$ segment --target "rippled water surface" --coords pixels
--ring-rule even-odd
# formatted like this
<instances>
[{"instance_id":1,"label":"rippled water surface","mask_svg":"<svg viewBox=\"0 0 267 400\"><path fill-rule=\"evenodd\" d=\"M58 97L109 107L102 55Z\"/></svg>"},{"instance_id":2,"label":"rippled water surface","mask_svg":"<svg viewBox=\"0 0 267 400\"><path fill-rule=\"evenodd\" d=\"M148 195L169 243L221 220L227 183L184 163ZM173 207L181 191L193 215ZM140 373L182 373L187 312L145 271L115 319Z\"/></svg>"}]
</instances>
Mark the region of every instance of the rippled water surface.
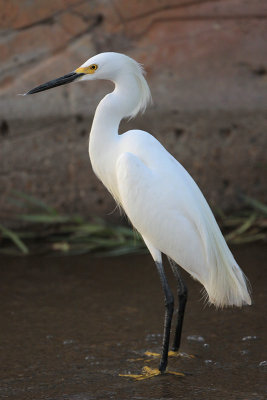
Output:
<instances>
[{"instance_id":1,"label":"rippled water surface","mask_svg":"<svg viewBox=\"0 0 267 400\"><path fill-rule=\"evenodd\" d=\"M164 309L161 289L156 270L149 255L114 258L94 258L90 256L59 258L0 258L1 312L0 349L1 354L0 371L0 398L17 399L83 400L96 399L222 399L259 400L267 398L266 387L267 354L266 349L266 272L267 249L262 246L244 246L234 250L235 256L250 279L253 290L254 306L241 309L230 309L217 311L212 307L205 307L201 300L200 285L184 274L189 290L189 299L185 319L181 351L195 355L195 359L179 358L169 358L169 370L187 373L185 378L167 374L143 381L136 381L120 377L119 374L140 373L145 361L141 359L147 349L153 352L160 351ZM175 282L168 270L169 281L175 293ZM148 365L156 368L159 362L155 358Z\"/></svg>"}]
</instances>

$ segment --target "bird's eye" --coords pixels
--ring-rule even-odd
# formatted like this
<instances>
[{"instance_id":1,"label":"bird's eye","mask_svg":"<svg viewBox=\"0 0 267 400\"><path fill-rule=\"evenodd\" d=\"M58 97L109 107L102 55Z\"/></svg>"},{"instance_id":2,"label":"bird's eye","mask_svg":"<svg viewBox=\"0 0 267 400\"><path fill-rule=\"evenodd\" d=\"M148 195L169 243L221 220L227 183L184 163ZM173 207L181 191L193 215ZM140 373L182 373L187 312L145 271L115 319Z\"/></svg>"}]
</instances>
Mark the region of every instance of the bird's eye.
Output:
<instances>
[{"instance_id":1,"label":"bird's eye","mask_svg":"<svg viewBox=\"0 0 267 400\"><path fill-rule=\"evenodd\" d=\"M90 67L91 70L95 70L99 67L95 64L92 64Z\"/></svg>"}]
</instances>

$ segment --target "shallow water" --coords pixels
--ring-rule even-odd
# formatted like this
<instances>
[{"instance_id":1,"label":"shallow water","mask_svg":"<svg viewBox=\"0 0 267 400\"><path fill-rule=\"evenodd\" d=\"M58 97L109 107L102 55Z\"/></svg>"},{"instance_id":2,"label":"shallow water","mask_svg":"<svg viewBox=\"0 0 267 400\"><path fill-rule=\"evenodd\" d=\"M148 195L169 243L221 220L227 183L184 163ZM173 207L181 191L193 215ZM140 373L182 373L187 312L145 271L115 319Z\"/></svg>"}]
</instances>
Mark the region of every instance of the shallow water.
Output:
<instances>
[{"instance_id":1,"label":"shallow water","mask_svg":"<svg viewBox=\"0 0 267 400\"><path fill-rule=\"evenodd\" d=\"M149 255L114 258L94 258L90 256L58 258L54 257L0 258L1 312L0 347L1 356L0 371L0 398L19 399L81 400L98 399L225 399L260 400L266 398L266 323L266 270L267 248L259 245L234 248L235 255L252 283L254 306L241 309L229 309L217 311L212 307L204 307L199 284L184 274L189 290L189 299L185 319L181 351L195 355L195 359L169 358L169 370L187 373L184 378L168 374L139 382L117 376L126 373L140 373L145 361L131 361L142 357L147 349L154 352L160 351L164 309L161 289L156 270ZM159 361L155 359L147 365L157 368ZM175 285L169 270L169 280L174 292Z\"/></svg>"}]
</instances>

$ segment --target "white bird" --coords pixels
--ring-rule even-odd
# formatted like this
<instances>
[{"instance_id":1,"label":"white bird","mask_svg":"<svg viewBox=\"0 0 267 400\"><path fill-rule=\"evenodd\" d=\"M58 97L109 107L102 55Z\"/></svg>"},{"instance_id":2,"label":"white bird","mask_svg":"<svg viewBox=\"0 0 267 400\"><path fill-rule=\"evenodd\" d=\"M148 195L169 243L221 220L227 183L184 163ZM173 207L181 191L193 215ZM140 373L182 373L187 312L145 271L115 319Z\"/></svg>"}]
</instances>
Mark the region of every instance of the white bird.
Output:
<instances>
[{"instance_id":1,"label":"white bird","mask_svg":"<svg viewBox=\"0 0 267 400\"><path fill-rule=\"evenodd\" d=\"M179 350L184 313L187 297L187 289L181 278L178 265L184 269L204 286L210 303L218 307L231 306L239 306L252 303L247 287L246 278L234 258L226 243L209 206L197 185L185 169L160 143L157 139L145 131L133 130L118 135L119 124L122 119L128 117L132 118L139 112L144 111L151 98L150 92L141 65L126 55L107 51L89 59L73 72L60 78L50 81L31 90L25 94L29 95L77 80L82 81L101 79L113 81L115 89L104 97L96 109L89 140L89 153L93 169L95 173L125 212L135 229L140 233L156 264L164 292L165 302L165 317L162 353L158 373L165 372L167 365L171 323L174 304L174 299L165 276L162 260L162 253L167 255L178 284L179 307L173 347L174 352Z\"/></svg>"}]
</instances>

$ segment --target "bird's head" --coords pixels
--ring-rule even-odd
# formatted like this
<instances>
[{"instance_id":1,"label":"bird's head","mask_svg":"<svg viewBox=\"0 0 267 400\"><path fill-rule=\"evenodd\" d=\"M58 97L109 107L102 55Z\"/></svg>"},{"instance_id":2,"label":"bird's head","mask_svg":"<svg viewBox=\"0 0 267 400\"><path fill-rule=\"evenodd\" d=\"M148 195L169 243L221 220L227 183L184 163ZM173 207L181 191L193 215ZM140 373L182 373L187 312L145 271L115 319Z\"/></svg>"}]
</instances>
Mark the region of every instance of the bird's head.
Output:
<instances>
[{"instance_id":1,"label":"bird's head","mask_svg":"<svg viewBox=\"0 0 267 400\"><path fill-rule=\"evenodd\" d=\"M50 89L62 85L70 83L74 81L102 79L107 80L116 81L120 75L129 73L141 76L143 72L141 65L129 57L123 54L111 52L105 52L94 56L89 59L77 69L70 73L59 78L49 81L30 90L24 95L29 95Z\"/></svg>"}]
</instances>

